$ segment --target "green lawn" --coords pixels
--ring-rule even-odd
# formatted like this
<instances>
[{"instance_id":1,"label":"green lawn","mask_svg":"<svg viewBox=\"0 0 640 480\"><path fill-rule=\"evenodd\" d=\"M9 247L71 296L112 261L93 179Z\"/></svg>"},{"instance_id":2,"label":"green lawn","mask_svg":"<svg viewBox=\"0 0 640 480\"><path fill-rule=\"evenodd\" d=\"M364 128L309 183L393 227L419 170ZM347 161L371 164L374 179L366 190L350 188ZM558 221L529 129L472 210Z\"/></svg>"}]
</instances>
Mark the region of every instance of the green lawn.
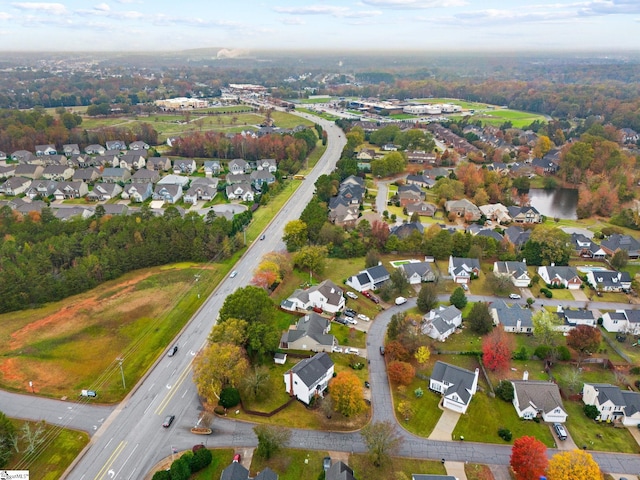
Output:
<instances>
[{"instance_id":1,"label":"green lawn","mask_svg":"<svg viewBox=\"0 0 640 480\"><path fill-rule=\"evenodd\" d=\"M278 474L280 480L317 480L320 473L323 472L323 465L322 461L325 456L328 456L328 452L305 450L301 450L290 448L285 448L278 452L268 460L266 460L254 453L252 460L250 471L251 477L268 467ZM217 479L218 477L207 477Z\"/></svg>"},{"instance_id":2,"label":"green lawn","mask_svg":"<svg viewBox=\"0 0 640 480\"><path fill-rule=\"evenodd\" d=\"M406 389L404 393L396 388L391 389L398 422L408 431L416 435L423 437L428 437L432 432L440 417L442 412L438 407L441 397L440 395L429 390L428 381L423 380L416 377L413 381ZM408 421L402 417L397 411L398 404L403 401L409 402L412 408L413 415ZM417 398L414 393L417 388L421 388L424 393L421 398Z\"/></svg>"},{"instance_id":3,"label":"green lawn","mask_svg":"<svg viewBox=\"0 0 640 480\"><path fill-rule=\"evenodd\" d=\"M331 323L331 333L335 336L341 346L348 346L358 348L366 348L366 333L355 328L347 326L334 322ZM364 323L361 319L357 322Z\"/></svg>"},{"instance_id":4,"label":"green lawn","mask_svg":"<svg viewBox=\"0 0 640 480\"><path fill-rule=\"evenodd\" d=\"M43 437L47 441L38 449L39 455L27 457L23 454L14 454L6 466L9 470L29 470L31 478L50 480L61 478L63 473L87 444L89 440L87 433L66 429L51 425L47 425ZM24 423L29 423L35 428L35 422L26 422L22 420L11 420L19 434ZM21 442L18 447L23 451L27 446Z\"/></svg>"},{"instance_id":5,"label":"green lawn","mask_svg":"<svg viewBox=\"0 0 640 480\"><path fill-rule=\"evenodd\" d=\"M638 339L632 335L627 335L625 342L618 342L616 339L616 332L608 332L602 328L600 330L603 336L605 335L614 342L616 346L624 352L632 361L633 365L640 365L640 346L636 345L635 348L633 345L637 343Z\"/></svg>"},{"instance_id":6,"label":"green lawn","mask_svg":"<svg viewBox=\"0 0 640 480\"><path fill-rule=\"evenodd\" d=\"M495 109L491 110L484 110L481 112L477 112L469 118L472 121L480 120L484 125L490 124L489 125L499 126L509 120L515 128L521 128L528 125L537 120L539 121L546 122L545 116L533 113L506 109Z\"/></svg>"},{"instance_id":7,"label":"green lawn","mask_svg":"<svg viewBox=\"0 0 640 480\"><path fill-rule=\"evenodd\" d=\"M412 478L412 474L419 473L427 474L446 475L446 470L440 461L412 459L410 458L392 457L389 462L380 467L375 467L368 455L360 454L355 454L350 457L349 464L354 471L355 478L364 480L377 479ZM395 476L395 472L401 472L405 475L403 477Z\"/></svg>"},{"instance_id":8,"label":"green lawn","mask_svg":"<svg viewBox=\"0 0 640 480\"><path fill-rule=\"evenodd\" d=\"M202 480L219 479L224 469L231 463L234 453L234 449L210 449L212 456L212 462L208 467L191 476L191 480Z\"/></svg>"}]
</instances>

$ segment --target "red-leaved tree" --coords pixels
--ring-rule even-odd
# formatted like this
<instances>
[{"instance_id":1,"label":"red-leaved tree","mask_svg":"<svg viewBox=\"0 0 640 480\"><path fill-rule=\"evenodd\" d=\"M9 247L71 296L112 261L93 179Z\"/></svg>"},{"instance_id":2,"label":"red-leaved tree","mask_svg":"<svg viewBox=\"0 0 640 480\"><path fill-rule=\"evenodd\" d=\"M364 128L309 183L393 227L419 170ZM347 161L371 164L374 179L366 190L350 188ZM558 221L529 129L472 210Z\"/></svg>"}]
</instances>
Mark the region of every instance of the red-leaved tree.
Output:
<instances>
[{"instance_id":1,"label":"red-leaved tree","mask_svg":"<svg viewBox=\"0 0 640 480\"><path fill-rule=\"evenodd\" d=\"M512 450L510 464L516 476L516 480L538 480L546 472L548 465L548 461L546 453L547 447L533 436L524 436L515 440Z\"/></svg>"},{"instance_id":2,"label":"red-leaved tree","mask_svg":"<svg viewBox=\"0 0 640 480\"><path fill-rule=\"evenodd\" d=\"M486 367L493 371L497 371L506 370L509 365L513 349L513 340L511 336L505 333L503 327L499 325L490 334L486 336L483 342L483 362Z\"/></svg>"},{"instance_id":3,"label":"red-leaved tree","mask_svg":"<svg viewBox=\"0 0 640 480\"><path fill-rule=\"evenodd\" d=\"M415 375L415 369L410 363L395 361L391 361L388 366L388 373L390 380L394 383L402 385L409 385L412 381Z\"/></svg>"},{"instance_id":4,"label":"red-leaved tree","mask_svg":"<svg viewBox=\"0 0 640 480\"><path fill-rule=\"evenodd\" d=\"M577 327L569 331L567 339L567 345L578 352L581 360L590 353L596 352L598 350L601 340L601 333L597 328L586 325L578 325Z\"/></svg>"}]
</instances>

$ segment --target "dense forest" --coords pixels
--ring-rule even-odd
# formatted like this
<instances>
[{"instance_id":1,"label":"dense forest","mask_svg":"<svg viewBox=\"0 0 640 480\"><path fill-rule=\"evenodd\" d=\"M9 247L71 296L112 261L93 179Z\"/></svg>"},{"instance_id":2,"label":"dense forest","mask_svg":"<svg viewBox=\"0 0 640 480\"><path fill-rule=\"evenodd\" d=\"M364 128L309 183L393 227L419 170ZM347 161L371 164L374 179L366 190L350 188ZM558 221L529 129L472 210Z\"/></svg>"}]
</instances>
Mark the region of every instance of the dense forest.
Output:
<instances>
[{"instance_id":1,"label":"dense forest","mask_svg":"<svg viewBox=\"0 0 640 480\"><path fill-rule=\"evenodd\" d=\"M201 262L223 260L242 246L241 228L252 219L250 211L236 216L233 221L210 214L205 218L191 212L182 217L176 207L167 208L163 216L156 216L146 207L131 215L113 216L104 215L104 209L98 206L94 217L63 222L54 217L50 209L44 208L40 214L33 212L24 217L5 206L0 209L0 235L3 239L0 249L0 312L18 310L58 300L90 289L101 283L136 269L176 262L191 261Z\"/></svg>"}]
</instances>

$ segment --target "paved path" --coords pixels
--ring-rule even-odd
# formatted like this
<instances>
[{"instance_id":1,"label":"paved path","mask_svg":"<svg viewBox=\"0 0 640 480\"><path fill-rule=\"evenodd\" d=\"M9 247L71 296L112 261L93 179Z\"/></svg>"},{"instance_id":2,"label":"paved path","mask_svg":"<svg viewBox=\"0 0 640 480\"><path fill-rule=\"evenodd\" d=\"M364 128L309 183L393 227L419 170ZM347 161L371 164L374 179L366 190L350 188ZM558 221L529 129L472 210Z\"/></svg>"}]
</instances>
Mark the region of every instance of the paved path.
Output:
<instances>
[{"instance_id":1,"label":"paved path","mask_svg":"<svg viewBox=\"0 0 640 480\"><path fill-rule=\"evenodd\" d=\"M452 441L452 433L459 419L461 414L441 407L441 401L439 407L443 411L434 429L429 437L432 440Z\"/></svg>"}]
</instances>

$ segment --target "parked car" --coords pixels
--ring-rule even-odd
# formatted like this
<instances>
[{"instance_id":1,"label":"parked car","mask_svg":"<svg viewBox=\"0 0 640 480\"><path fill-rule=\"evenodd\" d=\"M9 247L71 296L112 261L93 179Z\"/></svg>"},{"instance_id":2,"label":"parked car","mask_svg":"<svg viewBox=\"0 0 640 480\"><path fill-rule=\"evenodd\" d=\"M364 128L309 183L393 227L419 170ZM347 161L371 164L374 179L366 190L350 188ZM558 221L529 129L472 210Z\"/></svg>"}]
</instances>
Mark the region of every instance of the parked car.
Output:
<instances>
[{"instance_id":1,"label":"parked car","mask_svg":"<svg viewBox=\"0 0 640 480\"><path fill-rule=\"evenodd\" d=\"M369 299L375 303L378 304L380 303L380 300L373 294L369 291L363 291L362 294Z\"/></svg>"},{"instance_id":2,"label":"parked car","mask_svg":"<svg viewBox=\"0 0 640 480\"><path fill-rule=\"evenodd\" d=\"M80 396L85 397L90 397L94 398L97 397L97 392L94 390L81 390L81 392Z\"/></svg>"},{"instance_id":3,"label":"parked car","mask_svg":"<svg viewBox=\"0 0 640 480\"><path fill-rule=\"evenodd\" d=\"M400 296L395 299L395 304L397 305L401 305L407 302L407 299L404 297Z\"/></svg>"},{"instance_id":4,"label":"parked car","mask_svg":"<svg viewBox=\"0 0 640 480\"><path fill-rule=\"evenodd\" d=\"M316 306L312 308L313 311L320 314L324 312L323 311L322 308Z\"/></svg>"},{"instance_id":5,"label":"parked car","mask_svg":"<svg viewBox=\"0 0 640 480\"><path fill-rule=\"evenodd\" d=\"M354 293L350 291L346 292L346 294L349 298L356 300L354 299L358 299L358 296Z\"/></svg>"},{"instance_id":6,"label":"parked car","mask_svg":"<svg viewBox=\"0 0 640 480\"><path fill-rule=\"evenodd\" d=\"M345 317L336 317L335 316L334 321L341 324L346 325L348 324Z\"/></svg>"},{"instance_id":7,"label":"parked car","mask_svg":"<svg viewBox=\"0 0 640 480\"><path fill-rule=\"evenodd\" d=\"M164 428L168 428L171 425L175 418L175 415L167 415L164 420L162 425Z\"/></svg>"},{"instance_id":8,"label":"parked car","mask_svg":"<svg viewBox=\"0 0 640 480\"><path fill-rule=\"evenodd\" d=\"M355 317L357 314L357 312L352 309L348 308L347 307L344 311L344 315L348 316L349 317Z\"/></svg>"},{"instance_id":9,"label":"parked car","mask_svg":"<svg viewBox=\"0 0 640 480\"><path fill-rule=\"evenodd\" d=\"M348 323L352 325L357 325L358 322L352 317L346 317L345 319L347 322Z\"/></svg>"},{"instance_id":10,"label":"parked car","mask_svg":"<svg viewBox=\"0 0 640 480\"><path fill-rule=\"evenodd\" d=\"M233 458L233 462L235 462L237 463L241 461L241 455L237 453L236 453Z\"/></svg>"},{"instance_id":11,"label":"parked car","mask_svg":"<svg viewBox=\"0 0 640 480\"><path fill-rule=\"evenodd\" d=\"M563 425L559 423L555 423L554 422L553 427L559 439L564 441L568 438L567 433Z\"/></svg>"},{"instance_id":12,"label":"parked car","mask_svg":"<svg viewBox=\"0 0 640 480\"><path fill-rule=\"evenodd\" d=\"M366 382L365 380L364 385L366 388L370 388L370 384L367 380Z\"/></svg>"},{"instance_id":13,"label":"parked car","mask_svg":"<svg viewBox=\"0 0 640 480\"><path fill-rule=\"evenodd\" d=\"M332 348L332 352L337 353L342 353L343 351L343 349L341 347L337 346L333 346Z\"/></svg>"},{"instance_id":14,"label":"parked car","mask_svg":"<svg viewBox=\"0 0 640 480\"><path fill-rule=\"evenodd\" d=\"M468 291L469 289L466 283L463 283L460 285L461 287L464 291Z\"/></svg>"},{"instance_id":15,"label":"parked car","mask_svg":"<svg viewBox=\"0 0 640 480\"><path fill-rule=\"evenodd\" d=\"M353 354L357 355L359 354L359 350L355 348L349 347L347 349L346 347L345 353L349 354Z\"/></svg>"},{"instance_id":16,"label":"parked car","mask_svg":"<svg viewBox=\"0 0 640 480\"><path fill-rule=\"evenodd\" d=\"M327 456L323 458L323 468L325 472L328 471L331 466L331 458Z\"/></svg>"},{"instance_id":17,"label":"parked car","mask_svg":"<svg viewBox=\"0 0 640 480\"><path fill-rule=\"evenodd\" d=\"M177 353L178 349L178 346L176 345L174 345L169 351L167 354L168 357L172 357L173 356Z\"/></svg>"},{"instance_id":18,"label":"parked car","mask_svg":"<svg viewBox=\"0 0 640 480\"><path fill-rule=\"evenodd\" d=\"M370 321L370 318L367 316L363 314L358 314L357 317L359 319L368 322Z\"/></svg>"},{"instance_id":19,"label":"parked car","mask_svg":"<svg viewBox=\"0 0 640 480\"><path fill-rule=\"evenodd\" d=\"M512 299L521 299L521 295L512 293L512 294L509 295L509 298Z\"/></svg>"}]
</instances>

